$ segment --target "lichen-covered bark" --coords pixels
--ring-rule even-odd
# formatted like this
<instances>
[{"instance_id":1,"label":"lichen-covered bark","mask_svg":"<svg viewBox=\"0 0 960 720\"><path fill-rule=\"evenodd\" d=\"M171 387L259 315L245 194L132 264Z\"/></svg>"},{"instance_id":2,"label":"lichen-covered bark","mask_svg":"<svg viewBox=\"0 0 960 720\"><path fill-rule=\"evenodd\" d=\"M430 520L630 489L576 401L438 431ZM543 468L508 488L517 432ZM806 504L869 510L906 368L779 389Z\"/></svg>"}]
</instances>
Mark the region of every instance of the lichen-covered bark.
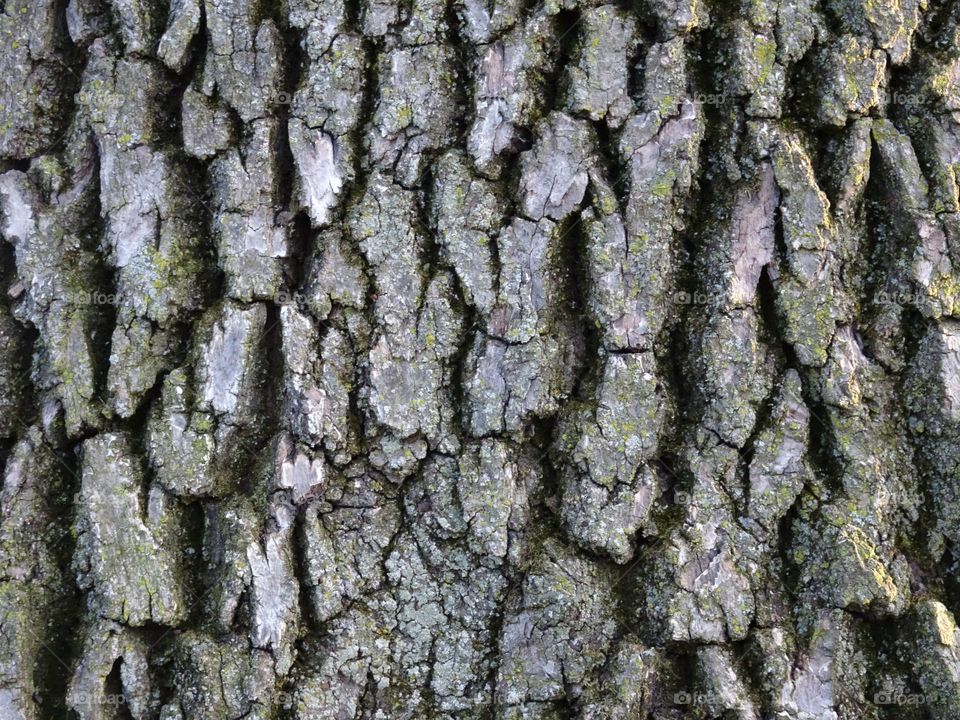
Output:
<instances>
[{"instance_id":1,"label":"lichen-covered bark","mask_svg":"<svg viewBox=\"0 0 960 720\"><path fill-rule=\"evenodd\" d=\"M724 720L960 719L960 18L956 0L17 0L4 0L0 15L0 720L461 720Z\"/></svg>"}]
</instances>

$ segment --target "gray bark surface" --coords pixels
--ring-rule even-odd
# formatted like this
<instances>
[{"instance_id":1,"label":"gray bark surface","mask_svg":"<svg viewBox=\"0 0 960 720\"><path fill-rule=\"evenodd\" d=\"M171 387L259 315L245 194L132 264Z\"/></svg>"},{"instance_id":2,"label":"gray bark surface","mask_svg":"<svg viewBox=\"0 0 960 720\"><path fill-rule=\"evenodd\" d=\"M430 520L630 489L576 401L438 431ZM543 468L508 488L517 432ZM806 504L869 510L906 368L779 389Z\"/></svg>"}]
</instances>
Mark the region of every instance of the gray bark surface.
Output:
<instances>
[{"instance_id":1,"label":"gray bark surface","mask_svg":"<svg viewBox=\"0 0 960 720\"><path fill-rule=\"evenodd\" d=\"M937 0L2 0L0 33L0 720L567 720L809 720L960 719L960 2Z\"/></svg>"}]
</instances>

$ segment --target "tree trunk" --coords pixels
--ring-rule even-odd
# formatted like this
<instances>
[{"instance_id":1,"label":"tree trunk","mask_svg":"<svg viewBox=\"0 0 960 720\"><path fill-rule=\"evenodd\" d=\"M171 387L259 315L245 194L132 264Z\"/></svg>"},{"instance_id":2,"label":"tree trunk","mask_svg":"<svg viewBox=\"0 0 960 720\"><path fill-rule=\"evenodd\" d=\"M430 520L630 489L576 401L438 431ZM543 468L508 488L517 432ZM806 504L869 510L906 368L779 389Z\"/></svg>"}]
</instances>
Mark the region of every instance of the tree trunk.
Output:
<instances>
[{"instance_id":1,"label":"tree trunk","mask_svg":"<svg viewBox=\"0 0 960 720\"><path fill-rule=\"evenodd\" d=\"M960 4L954 0L544 0L3 0L0 21L0 459L0 719L562 720L960 718L960 204Z\"/></svg>"}]
</instances>

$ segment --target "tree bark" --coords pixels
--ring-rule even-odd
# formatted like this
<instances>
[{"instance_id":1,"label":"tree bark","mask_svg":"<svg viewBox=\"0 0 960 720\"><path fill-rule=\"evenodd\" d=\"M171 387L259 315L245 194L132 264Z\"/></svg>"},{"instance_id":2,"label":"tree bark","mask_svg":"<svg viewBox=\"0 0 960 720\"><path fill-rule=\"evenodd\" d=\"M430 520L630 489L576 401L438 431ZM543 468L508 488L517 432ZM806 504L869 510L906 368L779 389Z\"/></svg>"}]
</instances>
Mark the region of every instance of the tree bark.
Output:
<instances>
[{"instance_id":1,"label":"tree bark","mask_svg":"<svg viewBox=\"0 0 960 720\"><path fill-rule=\"evenodd\" d=\"M0 32L0 719L562 720L960 718L960 194L960 4L954 0L446 0L3 0Z\"/></svg>"}]
</instances>

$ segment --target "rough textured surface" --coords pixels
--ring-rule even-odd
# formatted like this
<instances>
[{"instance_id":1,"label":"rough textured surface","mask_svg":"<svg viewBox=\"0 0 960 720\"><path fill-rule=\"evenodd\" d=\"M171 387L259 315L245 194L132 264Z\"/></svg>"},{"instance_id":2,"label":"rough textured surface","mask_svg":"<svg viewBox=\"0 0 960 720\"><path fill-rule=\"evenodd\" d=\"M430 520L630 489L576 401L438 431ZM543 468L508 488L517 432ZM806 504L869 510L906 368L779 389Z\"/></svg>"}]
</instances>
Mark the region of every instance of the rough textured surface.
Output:
<instances>
[{"instance_id":1,"label":"rough textured surface","mask_svg":"<svg viewBox=\"0 0 960 720\"><path fill-rule=\"evenodd\" d=\"M0 720L959 720L960 692L960 2L935 0L5 0L0 18Z\"/></svg>"}]
</instances>

